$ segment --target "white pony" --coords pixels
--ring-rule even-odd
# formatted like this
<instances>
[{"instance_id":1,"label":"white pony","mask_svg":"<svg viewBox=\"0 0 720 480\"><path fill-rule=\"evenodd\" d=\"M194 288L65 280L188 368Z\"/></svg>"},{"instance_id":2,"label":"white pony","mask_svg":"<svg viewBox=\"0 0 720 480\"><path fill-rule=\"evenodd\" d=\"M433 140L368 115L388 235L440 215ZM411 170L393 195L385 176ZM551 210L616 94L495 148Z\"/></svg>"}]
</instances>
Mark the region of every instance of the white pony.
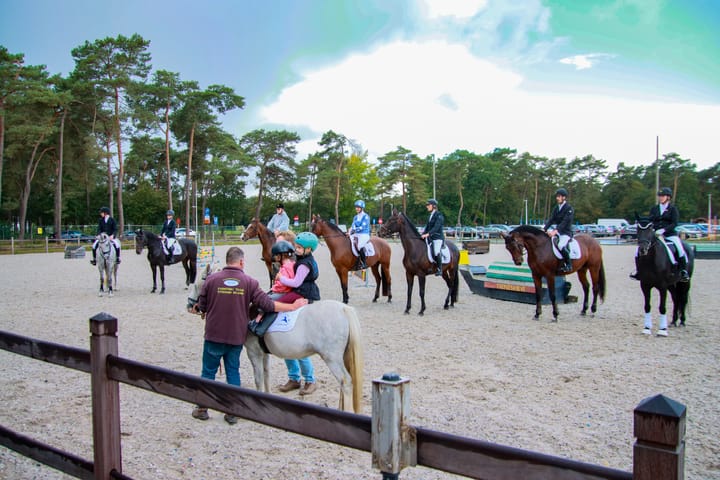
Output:
<instances>
[{"instance_id":1,"label":"white pony","mask_svg":"<svg viewBox=\"0 0 720 480\"><path fill-rule=\"evenodd\" d=\"M106 233L102 233L98 236L97 253L96 259L100 277L100 284L98 296L102 297L104 292L104 286L107 285L107 292L109 297L113 297L113 283L117 284L117 273L118 269L117 258L114 242Z\"/></svg>"},{"instance_id":2,"label":"white pony","mask_svg":"<svg viewBox=\"0 0 720 480\"><path fill-rule=\"evenodd\" d=\"M363 369L360 324L355 308L334 300L322 300L304 306L299 313L293 329L286 332L268 332L262 337L270 353L282 359L299 359L315 354L320 355L340 385L339 409L345 410L345 394L352 391L353 409L357 414L361 412ZM244 347L252 366L257 390L269 393L269 356L262 348L259 337L249 331ZM187 305L188 311L197 303L202 285L209 274L220 269L218 264L214 268L209 263L200 276L200 280L193 285L193 289Z\"/></svg>"}]
</instances>

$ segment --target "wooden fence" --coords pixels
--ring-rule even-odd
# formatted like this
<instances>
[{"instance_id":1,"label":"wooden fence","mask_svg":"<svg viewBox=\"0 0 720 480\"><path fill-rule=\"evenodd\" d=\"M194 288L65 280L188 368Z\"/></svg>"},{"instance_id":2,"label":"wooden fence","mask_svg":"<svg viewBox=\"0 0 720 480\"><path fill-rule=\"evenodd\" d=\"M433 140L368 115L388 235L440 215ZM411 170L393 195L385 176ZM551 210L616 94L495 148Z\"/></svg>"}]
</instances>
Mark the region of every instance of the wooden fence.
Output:
<instances>
[{"instance_id":1,"label":"wooden fence","mask_svg":"<svg viewBox=\"0 0 720 480\"><path fill-rule=\"evenodd\" d=\"M90 318L90 351L21 336L0 330L0 349L91 374L91 388L94 457L92 462L0 426L0 444L30 458L70 475L84 479L130 479L122 473L119 382L193 404L198 404L252 421L335 444L372 453L372 465L384 479L397 479L403 468L417 465L477 479L502 480L522 478L528 480L565 479L680 480L684 478L684 443L686 410L684 406L662 395L644 399L634 411L634 460L632 473L411 426L408 422L409 402L409 381L391 373L373 381L371 417L341 411L221 383L118 357L117 319L104 312Z\"/></svg>"}]
</instances>

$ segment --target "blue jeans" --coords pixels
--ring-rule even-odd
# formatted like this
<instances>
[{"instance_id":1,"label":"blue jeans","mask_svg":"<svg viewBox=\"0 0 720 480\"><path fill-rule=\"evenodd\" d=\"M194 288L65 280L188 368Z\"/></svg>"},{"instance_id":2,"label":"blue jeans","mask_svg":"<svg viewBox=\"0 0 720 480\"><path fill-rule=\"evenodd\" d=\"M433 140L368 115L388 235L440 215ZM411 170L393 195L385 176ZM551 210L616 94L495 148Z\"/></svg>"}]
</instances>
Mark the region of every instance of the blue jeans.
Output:
<instances>
[{"instance_id":1,"label":"blue jeans","mask_svg":"<svg viewBox=\"0 0 720 480\"><path fill-rule=\"evenodd\" d=\"M231 385L241 386L241 382L239 369L240 355L244 345L232 345L205 340L203 349L202 368L201 377L207 379L214 380L220 364L220 360L222 359L226 372L226 382Z\"/></svg>"},{"instance_id":2,"label":"blue jeans","mask_svg":"<svg viewBox=\"0 0 720 480\"><path fill-rule=\"evenodd\" d=\"M285 362L288 369L288 376L290 380L299 381L301 380L301 373L306 383L315 383L314 374L314 369L311 361L309 357L306 357L298 360L294 359L285 359Z\"/></svg>"}]
</instances>

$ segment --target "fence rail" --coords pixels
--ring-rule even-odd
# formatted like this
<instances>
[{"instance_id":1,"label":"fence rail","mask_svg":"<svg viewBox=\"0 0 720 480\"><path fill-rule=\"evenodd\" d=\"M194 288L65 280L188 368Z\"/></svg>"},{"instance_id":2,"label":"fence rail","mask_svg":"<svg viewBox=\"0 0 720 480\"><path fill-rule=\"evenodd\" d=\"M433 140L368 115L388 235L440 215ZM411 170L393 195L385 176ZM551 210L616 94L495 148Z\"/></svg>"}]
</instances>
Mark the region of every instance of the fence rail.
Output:
<instances>
[{"instance_id":1,"label":"fence rail","mask_svg":"<svg viewBox=\"0 0 720 480\"><path fill-rule=\"evenodd\" d=\"M418 465L468 477L489 480L506 480L520 478L531 480L559 479L680 480L684 478L684 453L685 407L660 395L644 401L635 409L635 436L633 473L411 426L407 422L406 413L409 408L409 380L385 378L373 380L373 408L371 417L337 410L221 383L123 358L118 356L117 319L103 312L90 319L90 351L21 336L0 330L0 349L91 374L94 458L92 462L0 426L0 444L69 475L86 479L129 479L122 473L119 396L119 382L186 402L202 405L255 422L343 446L372 453L373 466L381 470L384 478L397 478L403 467ZM668 415L668 404L673 407Z\"/></svg>"}]
</instances>

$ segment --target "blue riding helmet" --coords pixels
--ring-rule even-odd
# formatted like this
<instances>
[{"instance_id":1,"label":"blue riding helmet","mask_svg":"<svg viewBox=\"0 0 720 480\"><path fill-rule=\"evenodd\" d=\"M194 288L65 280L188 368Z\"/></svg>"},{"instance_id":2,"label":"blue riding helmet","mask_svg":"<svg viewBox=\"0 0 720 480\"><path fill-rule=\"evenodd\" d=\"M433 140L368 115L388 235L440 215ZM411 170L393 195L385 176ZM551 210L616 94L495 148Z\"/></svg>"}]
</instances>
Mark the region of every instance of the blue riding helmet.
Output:
<instances>
[{"instance_id":1,"label":"blue riding helmet","mask_svg":"<svg viewBox=\"0 0 720 480\"><path fill-rule=\"evenodd\" d=\"M290 242L284 240L280 240L274 244L271 250L271 253L273 256L288 253L294 253L295 249Z\"/></svg>"},{"instance_id":2,"label":"blue riding helmet","mask_svg":"<svg viewBox=\"0 0 720 480\"><path fill-rule=\"evenodd\" d=\"M167 210L166 215L167 216L174 216L174 210L170 209L171 210Z\"/></svg>"},{"instance_id":3,"label":"blue riding helmet","mask_svg":"<svg viewBox=\"0 0 720 480\"><path fill-rule=\"evenodd\" d=\"M427 200L426 205L431 205L435 207L439 206L438 205L437 200L433 198L431 198Z\"/></svg>"},{"instance_id":4,"label":"blue riding helmet","mask_svg":"<svg viewBox=\"0 0 720 480\"><path fill-rule=\"evenodd\" d=\"M295 242L305 248L309 248L313 251L315 251L319 243L318 237L314 234L310 232L302 232L297 235Z\"/></svg>"},{"instance_id":5,"label":"blue riding helmet","mask_svg":"<svg viewBox=\"0 0 720 480\"><path fill-rule=\"evenodd\" d=\"M357 200L354 204L355 207L358 207L364 209L365 207L365 202L362 200Z\"/></svg>"}]
</instances>

